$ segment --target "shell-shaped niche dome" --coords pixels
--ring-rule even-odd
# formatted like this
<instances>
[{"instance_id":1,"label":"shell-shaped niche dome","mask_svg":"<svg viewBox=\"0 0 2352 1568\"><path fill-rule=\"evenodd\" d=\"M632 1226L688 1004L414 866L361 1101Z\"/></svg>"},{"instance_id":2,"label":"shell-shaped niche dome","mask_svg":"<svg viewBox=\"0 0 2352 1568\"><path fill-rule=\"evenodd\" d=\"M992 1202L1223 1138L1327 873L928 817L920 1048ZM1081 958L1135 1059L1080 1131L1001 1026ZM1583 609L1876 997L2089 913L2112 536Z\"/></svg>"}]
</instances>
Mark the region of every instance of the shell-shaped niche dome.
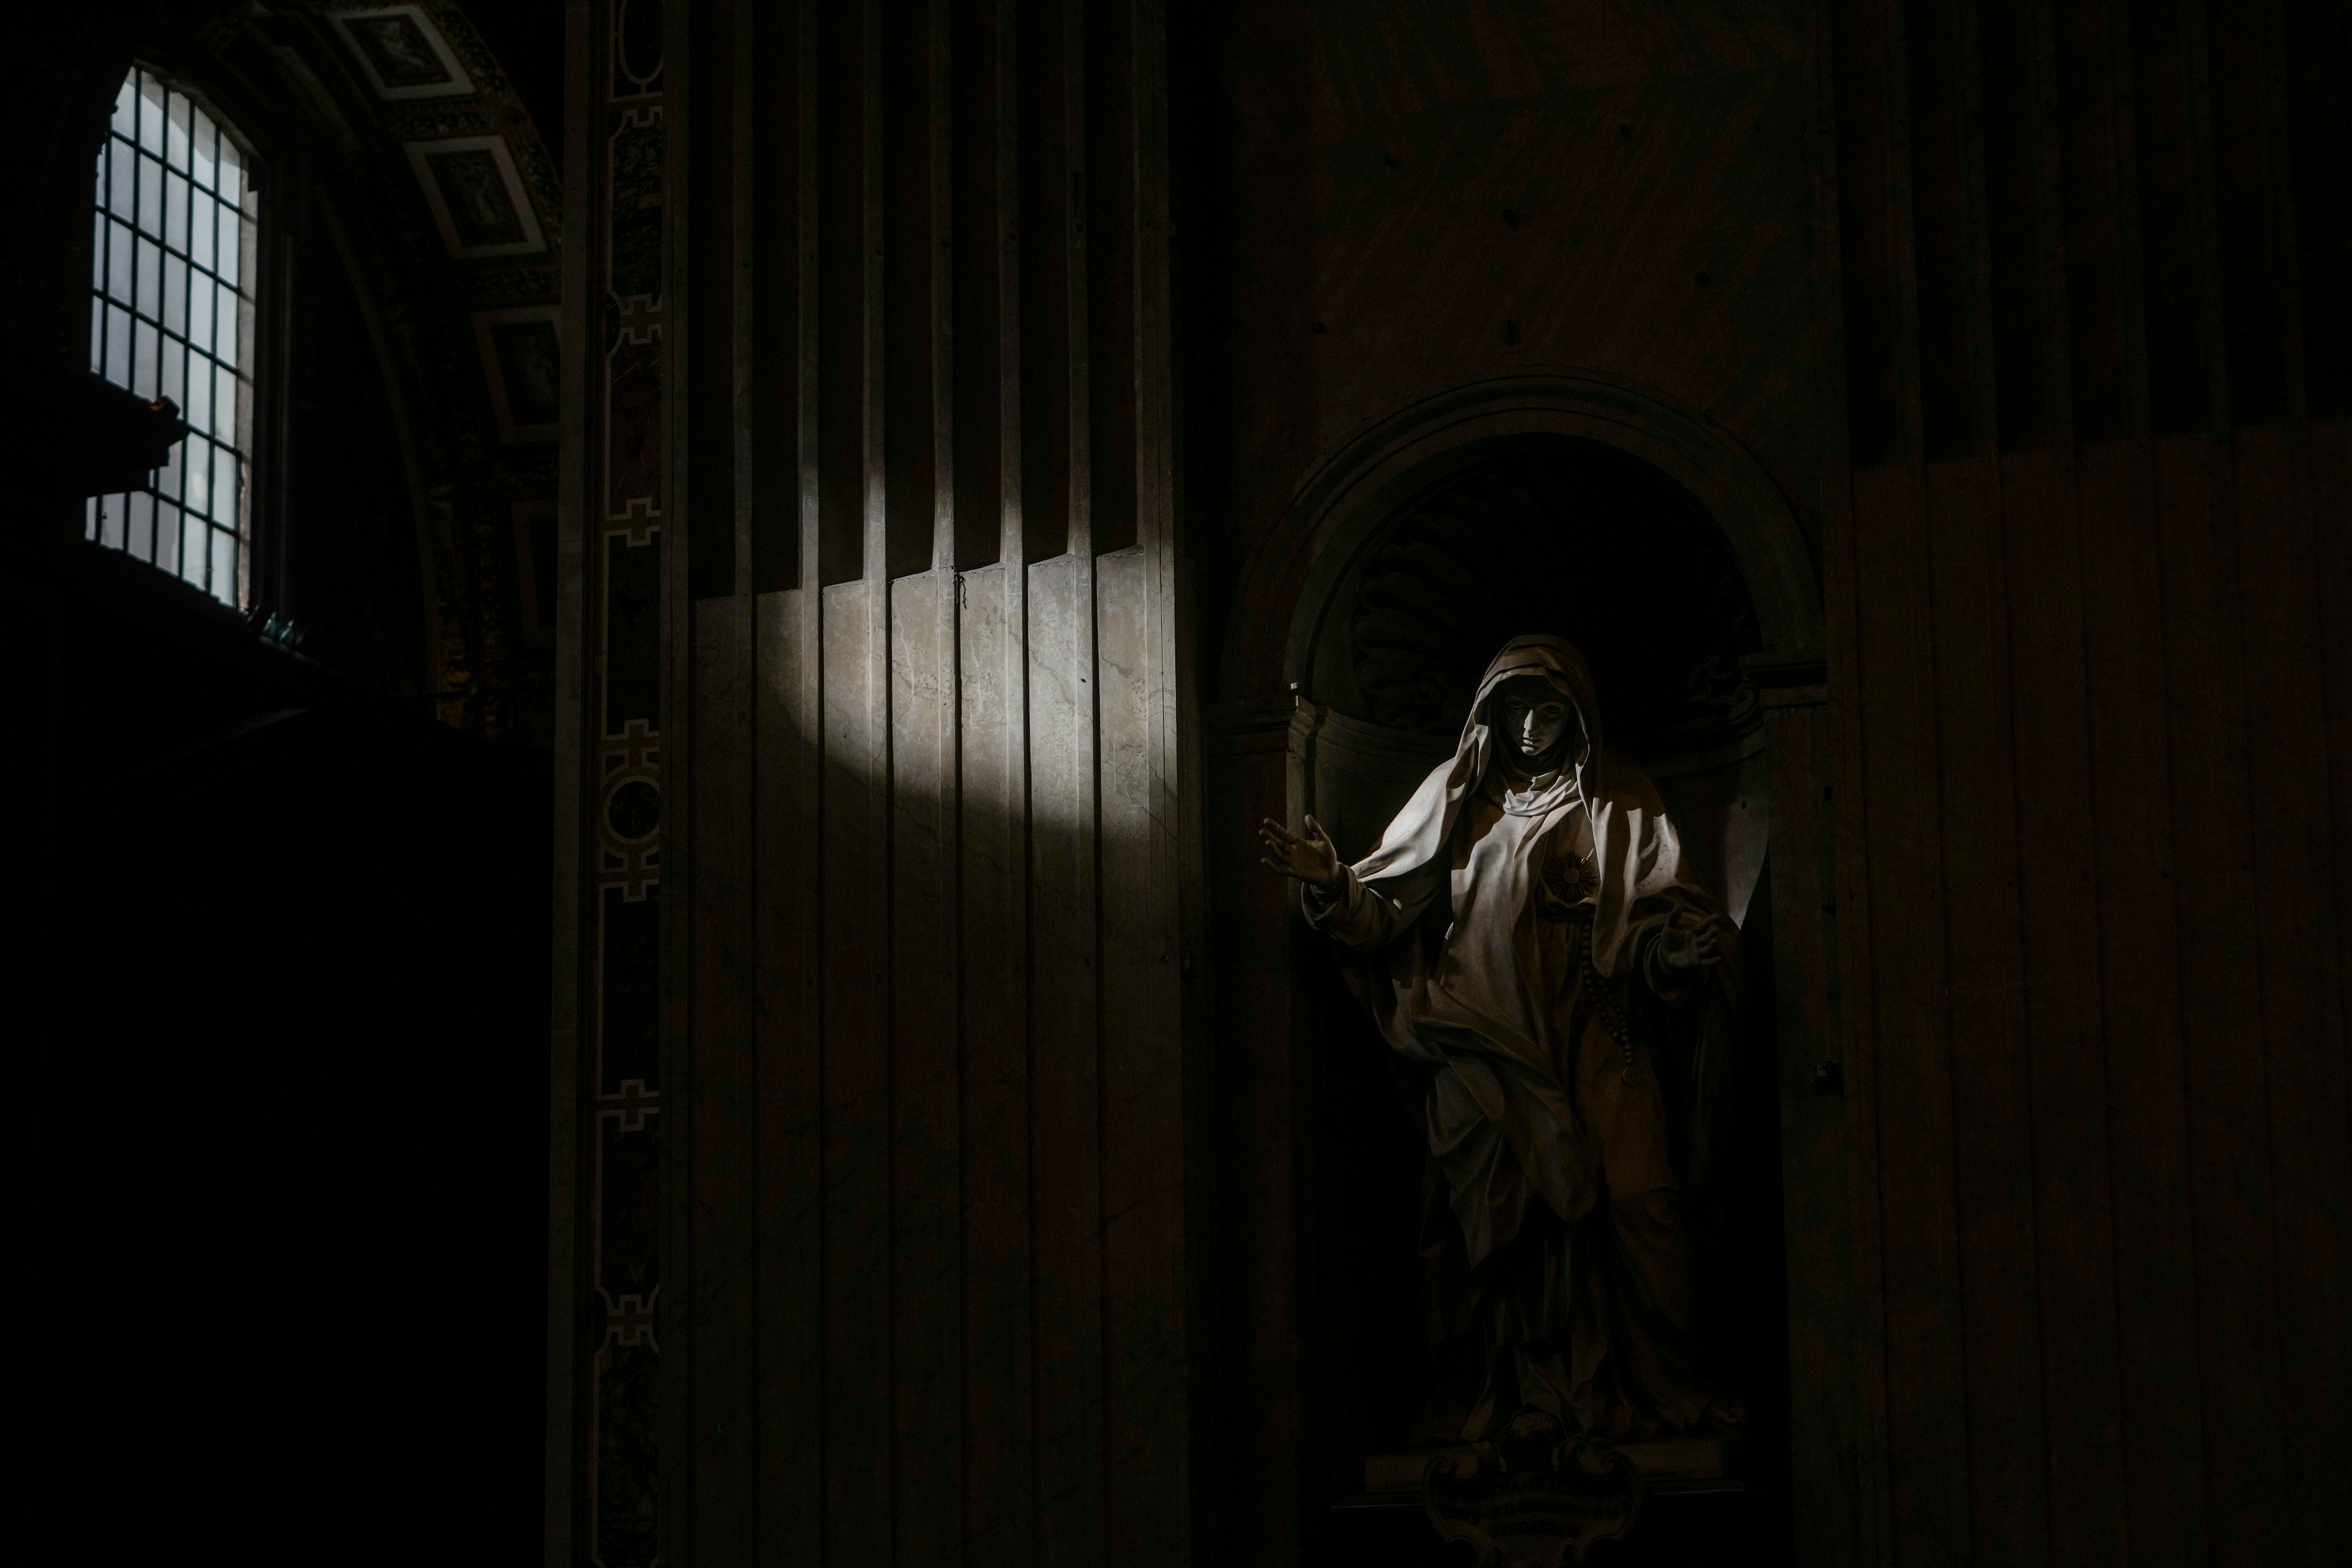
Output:
<instances>
[{"instance_id":1,"label":"shell-shaped niche dome","mask_svg":"<svg viewBox=\"0 0 2352 1568\"><path fill-rule=\"evenodd\" d=\"M1738 657L1760 646L1756 619L1737 564L1714 521L1680 485L1642 460L1595 441L1565 440L1458 472L1402 506L1365 551L1342 587L1316 657L1318 696L1343 713L1396 730L1452 736L1465 717L1478 678L1500 646L1515 636L1547 632L1569 638L1593 670L1606 737L1646 760L1699 751L1754 723L1753 698L1740 679Z\"/></svg>"}]
</instances>

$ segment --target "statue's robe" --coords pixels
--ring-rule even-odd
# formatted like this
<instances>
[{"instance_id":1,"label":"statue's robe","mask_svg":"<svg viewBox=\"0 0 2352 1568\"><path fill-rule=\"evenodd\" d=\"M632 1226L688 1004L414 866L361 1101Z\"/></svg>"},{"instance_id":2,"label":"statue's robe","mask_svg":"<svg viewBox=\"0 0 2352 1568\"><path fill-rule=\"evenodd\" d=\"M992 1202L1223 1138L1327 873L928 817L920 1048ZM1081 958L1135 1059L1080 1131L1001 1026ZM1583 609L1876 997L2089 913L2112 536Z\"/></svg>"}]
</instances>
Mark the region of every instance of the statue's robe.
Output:
<instances>
[{"instance_id":1,"label":"statue's robe","mask_svg":"<svg viewBox=\"0 0 2352 1568\"><path fill-rule=\"evenodd\" d=\"M1432 1173L1423 1229L1442 1387L1424 1421L1431 1436L1481 1438L1533 1407L1549 1413L1568 1429L1618 1439L1692 1431L1727 1416L1701 1366L1680 1194L1703 1175L1707 1130L1729 1040L1728 963L1711 973L1668 971L1660 959L1664 930L1715 927L1728 952L1737 936L1708 895L1685 874L1677 836L1654 784L1635 764L1602 746L1589 675L1575 650L1557 638L1521 638L1506 647L1483 680L1455 756L1432 773L1373 850L1331 889L1304 889L1307 920L1338 942L1351 984L1421 1085ZM1530 774L1491 732L1486 710L1499 685L1519 675L1541 676L1577 707L1589 744L1574 762Z\"/></svg>"}]
</instances>

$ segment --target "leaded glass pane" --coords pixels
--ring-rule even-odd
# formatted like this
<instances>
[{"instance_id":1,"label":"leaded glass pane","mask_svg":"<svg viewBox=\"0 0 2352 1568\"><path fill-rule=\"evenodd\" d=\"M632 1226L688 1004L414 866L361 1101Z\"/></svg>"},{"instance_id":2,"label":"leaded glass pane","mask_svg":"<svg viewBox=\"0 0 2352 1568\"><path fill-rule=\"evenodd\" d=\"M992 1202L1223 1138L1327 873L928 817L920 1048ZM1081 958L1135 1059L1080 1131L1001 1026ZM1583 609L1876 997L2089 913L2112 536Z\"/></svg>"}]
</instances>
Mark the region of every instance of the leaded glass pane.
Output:
<instances>
[{"instance_id":1,"label":"leaded glass pane","mask_svg":"<svg viewBox=\"0 0 2352 1568\"><path fill-rule=\"evenodd\" d=\"M213 374L210 360L199 357L193 364L188 383L188 395L182 416L192 430L200 430L208 426L211 417ZM210 290L204 290L204 297L209 300Z\"/></svg>"},{"instance_id":2,"label":"leaded glass pane","mask_svg":"<svg viewBox=\"0 0 2352 1568\"><path fill-rule=\"evenodd\" d=\"M131 390L151 400L155 396L159 353L159 331L155 325L144 319L135 322Z\"/></svg>"},{"instance_id":3,"label":"leaded glass pane","mask_svg":"<svg viewBox=\"0 0 2352 1568\"><path fill-rule=\"evenodd\" d=\"M163 113L164 100L168 90L160 79L149 73L134 72L139 81L141 101L138 107L138 143L148 151L160 154L163 150L164 120Z\"/></svg>"},{"instance_id":4,"label":"leaded glass pane","mask_svg":"<svg viewBox=\"0 0 2352 1568\"><path fill-rule=\"evenodd\" d=\"M176 405L185 405L184 388L187 351L184 342L168 335L163 339L158 383L158 395L169 399Z\"/></svg>"},{"instance_id":5,"label":"leaded glass pane","mask_svg":"<svg viewBox=\"0 0 2352 1568\"><path fill-rule=\"evenodd\" d=\"M194 283L189 302L188 337L191 344L200 352L209 353L212 348L212 324L214 317L215 288L205 279L198 277Z\"/></svg>"},{"instance_id":6,"label":"leaded glass pane","mask_svg":"<svg viewBox=\"0 0 2352 1568\"><path fill-rule=\"evenodd\" d=\"M143 317L153 320L159 312L162 257L160 247L152 240L142 237L136 241L136 290L134 307Z\"/></svg>"},{"instance_id":7,"label":"leaded glass pane","mask_svg":"<svg viewBox=\"0 0 2352 1568\"><path fill-rule=\"evenodd\" d=\"M193 435L183 443L185 469L185 485L181 498L201 509L209 489L210 461L213 447L201 435Z\"/></svg>"},{"instance_id":8,"label":"leaded glass pane","mask_svg":"<svg viewBox=\"0 0 2352 1568\"><path fill-rule=\"evenodd\" d=\"M181 531L186 524L180 507L157 497L153 502L153 516L152 525L152 553L140 551L135 541L126 546L135 554L144 553L147 558L170 570L169 562L176 559Z\"/></svg>"},{"instance_id":9,"label":"leaded glass pane","mask_svg":"<svg viewBox=\"0 0 2352 1568\"><path fill-rule=\"evenodd\" d=\"M127 307L132 302L135 258L135 245L129 229L120 223L109 223L108 227L108 242L105 258L106 290L119 303Z\"/></svg>"},{"instance_id":10,"label":"leaded glass pane","mask_svg":"<svg viewBox=\"0 0 2352 1568\"><path fill-rule=\"evenodd\" d=\"M188 232L191 192L185 174L174 172L166 176L165 187L163 238L167 247L184 253L188 248Z\"/></svg>"},{"instance_id":11,"label":"leaded glass pane","mask_svg":"<svg viewBox=\"0 0 2352 1568\"><path fill-rule=\"evenodd\" d=\"M143 156L137 159L137 209L134 221L144 234L160 237L162 232L163 169L160 163L152 158Z\"/></svg>"},{"instance_id":12,"label":"leaded glass pane","mask_svg":"<svg viewBox=\"0 0 2352 1568\"><path fill-rule=\"evenodd\" d=\"M211 533L212 554L210 576L207 585L216 597L234 604L239 598L236 577L236 536L232 532L215 528Z\"/></svg>"},{"instance_id":13,"label":"leaded glass pane","mask_svg":"<svg viewBox=\"0 0 2352 1568\"><path fill-rule=\"evenodd\" d=\"M189 166L193 105L183 94L170 94L166 151L166 161L172 167L184 172Z\"/></svg>"},{"instance_id":14,"label":"leaded glass pane","mask_svg":"<svg viewBox=\"0 0 2352 1568\"><path fill-rule=\"evenodd\" d=\"M128 387L131 382L131 317L119 306L105 306L104 310L108 334L107 355L104 374L109 381Z\"/></svg>"},{"instance_id":15,"label":"leaded glass pane","mask_svg":"<svg viewBox=\"0 0 2352 1568\"><path fill-rule=\"evenodd\" d=\"M101 171L100 202L107 209L127 217L135 201L136 153L131 143L110 138Z\"/></svg>"},{"instance_id":16,"label":"leaded glass pane","mask_svg":"<svg viewBox=\"0 0 2352 1568\"><path fill-rule=\"evenodd\" d=\"M216 450L214 458L210 515L217 522L225 521L234 523L238 512L238 482L241 468L236 456L233 451Z\"/></svg>"}]
</instances>

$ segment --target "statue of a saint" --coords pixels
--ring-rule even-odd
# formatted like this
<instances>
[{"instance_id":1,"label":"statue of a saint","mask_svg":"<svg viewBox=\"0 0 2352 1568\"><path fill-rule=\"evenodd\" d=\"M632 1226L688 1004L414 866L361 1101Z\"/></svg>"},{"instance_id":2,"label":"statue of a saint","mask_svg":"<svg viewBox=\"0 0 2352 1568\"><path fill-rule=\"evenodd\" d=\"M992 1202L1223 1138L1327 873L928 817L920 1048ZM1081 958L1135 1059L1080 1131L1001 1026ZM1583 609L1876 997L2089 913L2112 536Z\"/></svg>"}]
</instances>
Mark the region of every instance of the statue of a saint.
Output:
<instances>
[{"instance_id":1,"label":"statue of a saint","mask_svg":"<svg viewBox=\"0 0 2352 1568\"><path fill-rule=\"evenodd\" d=\"M1580 655L1556 637L1510 641L1486 671L1454 757L1429 774L1367 858L1349 868L1311 816L1305 837L1266 822L1264 864L1300 881L1307 921L1334 939L1351 985L1421 1087L1430 1160L1422 1230L1441 1386L1422 1422L1427 1436L1470 1441L1509 1436L1613 1441L1726 1430L1740 1418L1701 1365L1681 1194L1698 1182L1730 1044L1732 925L1683 868L1680 843L1654 784L1636 763L1604 746L1591 678Z\"/></svg>"}]
</instances>

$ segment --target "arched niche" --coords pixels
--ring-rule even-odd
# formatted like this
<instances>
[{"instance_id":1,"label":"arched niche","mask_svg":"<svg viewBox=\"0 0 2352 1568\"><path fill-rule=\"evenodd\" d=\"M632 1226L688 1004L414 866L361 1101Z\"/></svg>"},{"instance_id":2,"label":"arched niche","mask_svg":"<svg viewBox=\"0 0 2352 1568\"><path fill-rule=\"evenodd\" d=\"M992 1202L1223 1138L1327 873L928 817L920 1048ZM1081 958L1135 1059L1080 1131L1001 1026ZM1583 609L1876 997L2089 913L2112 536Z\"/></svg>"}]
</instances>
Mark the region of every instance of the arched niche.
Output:
<instances>
[{"instance_id":1,"label":"arched niche","mask_svg":"<svg viewBox=\"0 0 2352 1568\"><path fill-rule=\"evenodd\" d=\"M1511 636L1550 631L1577 643L1595 670L1604 734L1655 777L1691 853L1744 930L1751 1043L1734 1096L1726 1159L1691 1219L1716 1242L1704 1289L1738 1387L1758 1409L1759 1445L1784 1453L1787 1371L1770 902L1759 897L1773 819L1766 689L1820 678L1821 604L1815 567L1787 500L1754 458L1703 417L1619 380L1563 375L1482 383L1429 399L1372 427L1332 455L1303 486L1292 525L1312 541L1315 557L1289 628L1286 672L1299 700L1291 722L1290 812L1314 811L1349 858L1363 855L1421 777L1451 753L1473 686L1492 654ZM1331 1372L1318 1392L1338 1468L1414 1442L1411 1367L1425 1356L1414 1270L1421 1133L1381 1067L1389 1054L1312 940L1293 948L1319 1218L1315 1298L1332 1304L1308 1361ZM1349 1378L1354 1366L1382 1367L1379 1377Z\"/></svg>"},{"instance_id":2,"label":"arched niche","mask_svg":"<svg viewBox=\"0 0 2352 1568\"><path fill-rule=\"evenodd\" d=\"M1313 808L1349 856L1362 855L1420 777L1450 752L1474 683L1491 653L1511 636L1544 631L1568 637L1593 665L1606 737L1642 762L1657 780L1695 857L1727 909L1744 923L1769 838L1764 729L1751 672L1819 657L1822 612L1815 568L1783 495L1754 458L1704 417L1620 379L1549 374L1477 383L1429 398L1378 424L1333 454L1303 486L1294 524L1314 541L1315 561L1292 618L1286 673L1307 706L1313 764L1295 777L1294 814Z\"/></svg>"},{"instance_id":3,"label":"arched niche","mask_svg":"<svg viewBox=\"0 0 2352 1568\"><path fill-rule=\"evenodd\" d=\"M1419 401L1368 427L1328 455L1302 484L1291 524L1310 539L1316 561L1298 600L1286 650L1288 679L1312 689L1311 650L1338 580L1405 498L1516 443L1566 437L1592 440L1640 459L1684 489L1712 520L1739 567L1755 607L1763 651L1794 656L1819 649L1823 637L1818 569L1785 496L1755 458L1706 417L1626 380L1589 373L1514 376L1467 384Z\"/></svg>"}]
</instances>

